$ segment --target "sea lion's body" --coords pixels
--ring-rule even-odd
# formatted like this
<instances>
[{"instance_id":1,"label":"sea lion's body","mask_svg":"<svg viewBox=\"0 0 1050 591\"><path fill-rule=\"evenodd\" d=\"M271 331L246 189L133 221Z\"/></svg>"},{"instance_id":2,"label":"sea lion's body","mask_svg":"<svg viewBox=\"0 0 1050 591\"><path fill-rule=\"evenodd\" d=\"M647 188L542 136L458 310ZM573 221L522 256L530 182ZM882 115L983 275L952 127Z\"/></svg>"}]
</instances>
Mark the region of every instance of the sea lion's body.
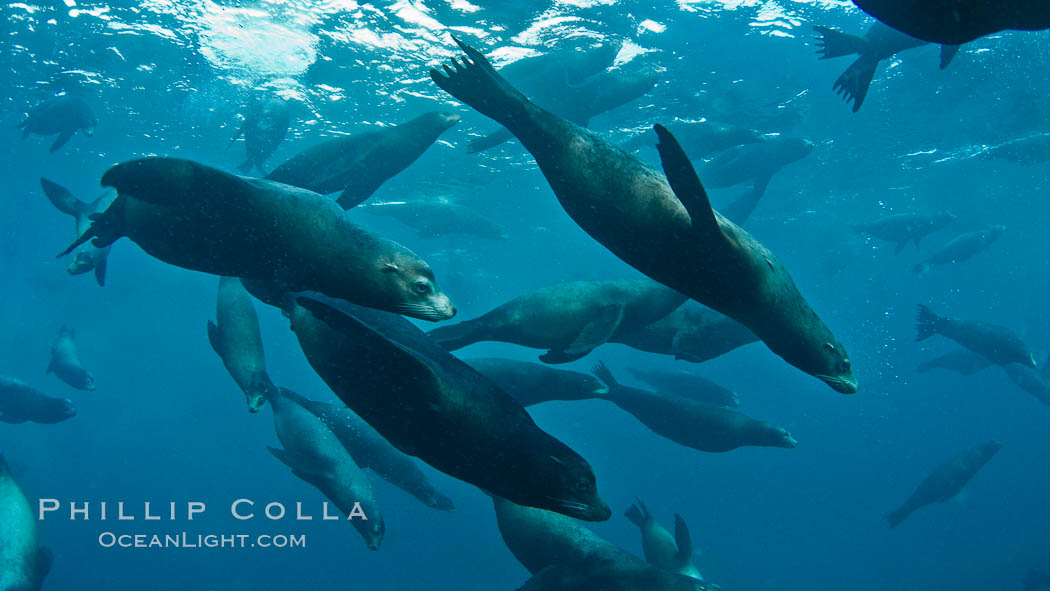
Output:
<instances>
[{"instance_id":1,"label":"sea lion's body","mask_svg":"<svg viewBox=\"0 0 1050 591\"><path fill-rule=\"evenodd\" d=\"M419 236L425 238L434 238L451 235L469 235L494 240L503 240L508 238L506 232L496 223L469 207L442 201L409 201L407 202L383 202L361 205L358 209L369 214L389 216L417 231Z\"/></svg>"},{"instance_id":2,"label":"sea lion's body","mask_svg":"<svg viewBox=\"0 0 1050 591\"><path fill-rule=\"evenodd\" d=\"M985 356L965 348L960 349L923 362L918 367L919 372L927 372L933 369L943 369L956 372L964 376L972 375L995 364Z\"/></svg>"},{"instance_id":3,"label":"sea lion's body","mask_svg":"<svg viewBox=\"0 0 1050 591\"><path fill-rule=\"evenodd\" d=\"M537 363L495 358L465 359L466 363L493 381L524 407L550 401L566 401L592 399L602 395L608 390L599 381L592 376L578 372L556 369Z\"/></svg>"},{"instance_id":4,"label":"sea lion's body","mask_svg":"<svg viewBox=\"0 0 1050 591\"><path fill-rule=\"evenodd\" d=\"M1050 160L1050 133L1042 133L1012 140L989 148L983 155L989 158L998 158L1024 165L1038 164Z\"/></svg>"},{"instance_id":5,"label":"sea lion's body","mask_svg":"<svg viewBox=\"0 0 1050 591\"><path fill-rule=\"evenodd\" d=\"M674 121L666 126L693 158L706 158L722 151L742 145L762 142L765 138L760 132L749 128L702 119L698 121ZM658 138L652 131L646 131L625 143L625 147L633 150L645 145L655 146Z\"/></svg>"},{"instance_id":6,"label":"sea lion's body","mask_svg":"<svg viewBox=\"0 0 1050 591\"><path fill-rule=\"evenodd\" d=\"M932 472L903 505L886 517L892 527L896 527L914 511L929 504L945 502L956 496L972 478L1001 448L1002 444L996 441L991 441L958 455Z\"/></svg>"},{"instance_id":7,"label":"sea lion's body","mask_svg":"<svg viewBox=\"0 0 1050 591\"><path fill-rule=\"evenodd\" d=\"M642 351L672 356L677 360L699 363L718 357L744 345L759 341L758 337L742 324L720 313L700 305L687 303L665 317L630 333L614 335L609 342L620 343Z\"/></svg>"},{"instance_id":8,"label":"sea lion's body","mask_svg":"<svg viewBox=\"0 0 1050 591\"><path fill-rule=\"evenodd\" d=\"M668 371L633 368L628 368L629 372L638 379L647 383L658 391L671 394L703 403L727 407L740 407L739 398L736 393L699 375L682 371Z\"/></svg>"},{"instance_id":9,"label":"sea lion's body","mask_svg":"<svg viewBox=\"0 0 1050 591\"><path fill-rule=\"evenodd\" d=\"M804 299L785 269L763 245L713 209L685 154L665 129L657 127L666 177L629 153L590 132L536 106L501 78L479 51L459 43L470 59L445 68L446 76L433 69L430 76L444 90L507 127L531 153L567 213L585 231L627 263L657 281L745 324L783 359L847 394L858 389L844 349Z\"/></svg>"},{"instance_id":10,"label":"sea lion's body","mask_svg":"<svg viewBox=\"0 0 1050 591\"><path fill-rule=\"evenodd\" d=\"M276 388L267 373L263 346L258 319L251 297L237 278L220 277L218 287L216 323L208 322L207 334L210 345L222 361L228 372L245 395L247 405L250 412L257 412L267 400L275 394Z\"/></svg>"},{"instance_id":11,"label":"sea lion's body","mask_svg":"<svg viewBox=\"0 0 1050 591\"><path fill-rule=\"evenodd\" d=\"M75 342L75 334L72 328L62 326L52 345L50 362L47 369L47 373L53 373L61 380L72 387L83 390L95 390L95 385L92 374L85 369L81 363Z\"/></svg>"},{"instance_id":12,"label":"sea lion's body","mask_svg":"<svg viewBox=\"0 0 1050 591\"><path fill-rule=\"evenodd\" d=\"M1010 29L1032 31L1050 28L1050 5L1044 2L1027 0L853 0L860 8L891 27L932 43L961 44L1000 31Z\"/></svg>"},{"instance_id":13,"label":"sea lion's body","mask_svg":"<svg viewBox=\"0 0 1050 591\"><path fill-rule=\"evenodd\" d=\"M384 182L409 166L445 131L458 122L459 116L441 112L429 112L402 124L353 135L328 139L302 152L279 166L267 175L266 179L303 188L324 195L342 190L337 202L345 209L351 208L369 198Z\"/></svg>"},{"instance_id":14,"label":"sea lion's body","mask_svg":"<svg viewBox=\"0 0 1050 591\"><path fill-rule=\"evenodd\" d=\"M784 167L803 158L812 152L814 144L801 138L779 137L757 142L746 143L725 150L706 163L701 171L701 175L706 186L717 188L725 188L744 183L754 183L756 192L763 192L774 174Z\"/></svg>"},{"instance_id":15,"label":"sea lion's body","mask_svg":"<svg viewBox=\"0 0 1050 591\"><path fill-rule=\"evenodd\" d=\"M909 242L913 242L918 249L922 238L945 227L955 219L954 215L948 212L941 212L933 214L903 213L886 216L870 223L855 225L854 229L858 232L871 235L876 238L896 244L895 253L900 253Z\"/></svg>"},{"instance_id":16,"label":"sea lion's body","mask_svg":"<svg viewBox=\"0 0 1050 591\"><path fill-rule=\"evenodd\" d=\"M917 341L922 341L934 335L939 334L954 341L969 350L982 355L995 364L1004 365L1012 363L1019 363L1033 368L1037 366L1033 353L1028 347L1012 330L1003 326L977 321L971 321L939 316L925 305L920 305L917 322Z\"/></svg>"},{"instance_id":17,"label":"sea lion's body","mask_svg":"<svg viewBox=\"0 0 1050 591\"><path fill-rule=\"evenodd\" d=\"M594 556L561 563L544 569L532 577L519 591L708 591L713 588L693 578L669 572L650 565L630 554L618 557Z\"/></svg>"},{"instance_id":18,"label":"sea lion's body","mask_svg":"<svg viewBox=\"0 0 1050 591\"><path fill-rule=\"evenodd\" d=\"M12 424L31 422L46 424L55 424L69 419L75 416L76 412L70 400L50 397L20 381L14 378L0 375L0 422Z\"/></svg>"},{"instance_id":19,"label":"sea lion's body","mask_svg":"<svg viewBox=\"0 0 1050 591\"><path fill-rule=\"evenodd\" d=\"M917 272L924 272L934 265L946 265L953 264L967 260L981 252L994 243L1005 230L1005 226L997 225L977 231L963 234L950 241L923 262L914 266L913 270Z\"/></svg>"},{"instance_id":20,"label":"sea lion's body","mask_svg":"<svg viewBox=\"0 0 1050 591\"><path fill-rule=\"evenodd\" d=\"M55 152L65 144L78 130L82 130L89 136L93 134L97 121L94 113L88 104L81 98L69 95L61 95L47 100L33 107L29 112L26 119L17 126L23 130L23 140L31 134L47 136L59 134L50 148L50 152Z\"/></svg>"},{"instance_id":21,"label":"sea lion's body","mask_svg":"<svg viewBox=\"0 0 1050 591\"><path fill-rule=\"evenodd\" d=\"M110 189L91 202L84 202L76 199L68 189L45 178L41 178L41 185L49 201L61 212L72 216L75 221L75 236L78 237L88 230L92 222L90 216L104 211L116 197L116 192ZM79 245L73 252L73 260L67 268L69 274L76 275L94 271L97 284L104 287L108 258L111 248L110 246L99 248L89 243Z\"/></svg>"},{"instance_id":22,"label":"sea lion's body","mask_svg":"<svg viewBox=\"0 0 1050 591\"><path fill-rule=\"evenodd\" d=\"M4 458L0 455L0 591L39 591L44 579L50 571L52 559L50 551L38 546L36 516L20 487L14 479Z\"/></svg>"},{"instance_id":23,"label":"sea lion's body","mask_svg":"<svg viewBox=\"0 0 1050 591\"><path fill-rule=\"evenodd\" d=\"M246 160L237 169L243 174L249 174L254 168L265 174L263 167L266 161L285 138L291 121L291 110L289 104L282 99L270 98L252 105L243 123L230 143L231 146L242 135L245 141Z\"/></svg>"},{"instance_id":24,"label":"sea lion's body","mask_svg":"<svg viewBox=\"0 0 1050 591\"><path fill-rule=\"evenodd\" d=\"M675 531L674 536L662 526L653 516L639 498L636 505L632 505L625 513L626 517L641 530L643 551L647 562L656 567L701 581L705 580L693 562L691 535L684 520L680 515L675 515Z\"/></svg>"}]
</instances>

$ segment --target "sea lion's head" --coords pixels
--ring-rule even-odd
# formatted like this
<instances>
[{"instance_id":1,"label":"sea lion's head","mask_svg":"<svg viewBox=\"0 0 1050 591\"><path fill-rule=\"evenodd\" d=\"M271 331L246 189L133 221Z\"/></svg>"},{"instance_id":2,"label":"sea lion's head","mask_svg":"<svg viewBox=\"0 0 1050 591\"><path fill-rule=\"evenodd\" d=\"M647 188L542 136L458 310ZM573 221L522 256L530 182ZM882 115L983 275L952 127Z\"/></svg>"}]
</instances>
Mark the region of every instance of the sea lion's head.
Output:
<instances>
[{"instance_id":1,"label":"sea lion's head","mask_svg":"<svg viewBox=\"0 0 1050 591\"><path fill-rule=\"evenodd\" d=\"M95 260L90 252L80 251L75 254L73 259L67 268L67 272L71 275L77 275L86 273L95 268Z\"/></svg>"},{"instance_id":2,"label":"sea lion's head","mask_svg":"<svg viewBox=\"0 0 1050 591\"><path fill-rule=\"evenodd\" d=\"M82 115L80 123L80 129L88 136L92 136L97 126L98 121L96 116L92 111L87 111Z\"/></svg>"},{"instance_id":3,"label":"sea lion's head","mask_svg":"<svg viewBox=\"0 0 1050 591\"><path fill-rule=\"evenodd\" d=\"M447 496L435 490L431 490L425 502L426 506L437 510L449 512L455 512L455 507L454 502Z\"/></svg>"},{"instance_id":4,"label":"sea lion's head","mask_svg":"<svg viewBox=\"0 0 1050 591\"><path fill-rule=\"evenodd\" d=\"M766 436L764 442L770 447L793 448L797 447L797 442L786 429L777 426L769 425L765 432Z\"/></svg>"},{"instance_id":5,"label":"sea lion's head","mask_svg":"<svg viewBox=\"0 0 1050 591\"><path fill-rule=\"evenodd\" d=\"M421 124L428 128L437 130L438 134L442 133L457 124L461 118L459 115L445 111L434 111L425 113L418 118Z\"/></svg>"},{"instance_id":6,"label":"sea lion's head","mask_svg":"<svg viewBox=\"0 0 1050 591\"><path fill-rule=\"evenodd\" d=\"M378 551L385 533L385 523L382 515L373 515L366 520L356 521L357 528L371 551Z\"/></svg>"},{"instance_id":7,"label":"sea lion's head","mask_svg":"<svg viewBox=\"0 0 1050 591\"><path fill-rule=\"evenodd\" d=\"M800 367L815 377L823 381L836 391L843 394L853 394L859 390L858 382L853 372L851 362L844 348L830 332L825 329L827 340L819 347L820 351L816 354L817 358L812 360L812 364ZM812 371L806 367L813 367Z\"/></svg>"},{"instance_id":8,"label":"sea lion's head","mask_svg":"<svg viewBox=\"0 0 1050 591\"><path fill-rule=\"evenodd\" d=\"M72 401L68 399L50 399L51 413L47 422L56 423L61 422L69 419L75 417L77 413Z\"/></svg>"},{"instance_id":9,"label":"sea lion's head","mask_svg":"<svg viewBox=\"0 0 1050 591\"><path fill-rule=\"evenodd\" d=\"M589 464L581 457L559 441L553 440L555 447L543 463L544 471L542 482L536 482L535 485L544 487L545 496L538 505L557 512L586 521L606 521L611 515L611 510L598 494L595 476Z\"/></svg>"},{"instance_id":10,"label":"sea lion's head","mask_svg":"<svg viewBox=\"0 0 1050 591\"><path fill-rule=\"evenodd\" d=\"M1002 225L993 225L982 232L981 237L983 242L990 244L996 240L1002 233L1006 231L1006 226Z\"/></svg>"},{"instance_id":11,"label":"sea lion's head","mask_svg":"<svg viewBox=\"0 0 1050 591\"><path fill-rule=\"evenodd\" d=\"M389 260L383 261L381 270L389 292L394 294L397 300L389 309L404 315L425 320L436 321L447 320L455 316L456 310L449 297L440 290L430 267L425 261L406 251L395 253Z\"/></svg>"}]
</instances>

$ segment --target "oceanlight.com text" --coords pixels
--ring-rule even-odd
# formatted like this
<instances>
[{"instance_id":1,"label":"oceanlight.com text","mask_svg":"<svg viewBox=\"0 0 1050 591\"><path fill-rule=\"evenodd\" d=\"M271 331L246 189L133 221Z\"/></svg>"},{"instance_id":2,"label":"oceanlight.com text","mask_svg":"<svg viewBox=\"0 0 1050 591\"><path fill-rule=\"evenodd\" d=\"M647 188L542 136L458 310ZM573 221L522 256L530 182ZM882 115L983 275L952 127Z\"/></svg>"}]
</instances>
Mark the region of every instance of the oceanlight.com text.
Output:
<instances>
[{"instance_id":1,"label":"oceanlight.com text","mask_svg":"<svg viewBox=\"0 0 1050 591\"><path fill-rule=\"evenodd\" d=\"M104 532L99 535L98 542L104 548L165 549L249 549L254 548L267 549L306 548L306 534L263 534L259 535L237 534L191 534L184 532L177 534L119 534L111 532Z\"/></svg>"}]
</instances>

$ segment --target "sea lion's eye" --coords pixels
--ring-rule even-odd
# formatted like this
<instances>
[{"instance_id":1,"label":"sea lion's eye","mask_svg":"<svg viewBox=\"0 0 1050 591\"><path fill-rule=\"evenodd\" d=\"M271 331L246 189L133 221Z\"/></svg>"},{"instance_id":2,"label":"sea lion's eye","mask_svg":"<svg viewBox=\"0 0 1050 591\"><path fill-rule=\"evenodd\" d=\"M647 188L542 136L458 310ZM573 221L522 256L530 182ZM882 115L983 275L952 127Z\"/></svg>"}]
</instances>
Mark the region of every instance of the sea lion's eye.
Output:
<instances>
[{"instance_id":1,"label":"sea lion's eye","mask_svg":"<svg viewBox=\"0 0 1050 591\"><path fill-rule=\"evenodd\" d=\"M577 492L584 492L588 490L589 486L587 480L581 479L576 482L575 488Z\"/></svg>"},{"instance_id":2,"label":"sea lion's eye","mask_svg":"<svg viewBox=\"0 0 1050 591\"><path fill-rule=\"evenodd\" d=\"M421 294L425 294L430 291L430 287L428 283L420 281L415 284L415 288L417 292Z\"/></svg>"},{"instance_id":3,"label":"sea lion's eye","mask_svg":"<svg viewBox=\"0 0 1050 591\"><path fill-rule=\"evenodd\" d=\"M830 351L834 351L836 350L835 346L831 343L827 342L823 344L825 348Z\"/></svg>"}]
</instances>

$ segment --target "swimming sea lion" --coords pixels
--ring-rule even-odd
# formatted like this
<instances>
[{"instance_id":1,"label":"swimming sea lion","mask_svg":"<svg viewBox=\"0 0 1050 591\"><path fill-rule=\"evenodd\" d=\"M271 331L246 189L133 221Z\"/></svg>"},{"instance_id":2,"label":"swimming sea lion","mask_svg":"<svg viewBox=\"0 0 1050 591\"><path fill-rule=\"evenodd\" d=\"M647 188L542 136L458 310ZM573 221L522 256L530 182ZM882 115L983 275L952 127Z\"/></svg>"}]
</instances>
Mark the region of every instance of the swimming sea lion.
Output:
<instances>
[{"instance_id":1,"label":"swimming sea lion","mask_svg":"<svg viewBox=\"0 0 1050 591\"><path fill-rule=\"evenodd\" d=\"M270 98L252 104L242 124L228 145L227 150L242 135L245 141L246 159L236 170L246 175L254 168L265 174L263 167L266 160L278 147L286 135L291 121L291 109L286 101L276 98Z\"/></svg>"},{"instance_id":2,"label":"swimming sea lion","mask_svg":"<svg viewBox=\"0 0 1050 591\"><path fill-rule=\"evenodd\" d=\"M681 371L668 371L633 368L628 368L629 372L636 378L647 383L658 391L690 399L703 403L727 407L740 407L739 398L736 393L705 378L689 372Z\"/></svg>"},{"instance_id":3,"label":"swimming sea lion","mask_svg":"<svg viewBox=\"0 0 1050 591\"><path fill-rule=\"evenodd\" d=\"M923 362L918 367L918 372L925 372L935 369L944 369L958 373L964 376L969 376L995 364L983 355L963 348L957 350Z\"/></svg>"},{"instance_id":4,"label":"swimming sea lion","mask_svg":"<svg viewBox=\"0 0 1050 591\"><path fill-rule=\"evenodd\" d=\"M942 248L922 262L913 266L913 272L925 273L934 265L946 265L953 264L967 260L984 250L997 240L1006 229L1004 225L994 225L982 230L963 234L945 244Z\"/></svg>"},{"instance_id":5,"label":"swimming sea lion","mask_svg":"<svg viewBox=\"0 0 1050 591\"><path fill-rule=\"evenodd\" d=\"M958 455L932 472L902 506L887 516L890 526L895 528L912 513L923 506L947 501L956 496L982 467L1001 449L1002 445L999 441L990 441Z\"/></svg>"},{"instance_id":6,"label":"swimming sea lion","mask_svg":"<svg viewBox=\"0 0 1050 591\"><path fill-rule=\"evenodd\" d=\"M257 315L248 293L237 278L219 277L216 322L207 324L207 334L210 345L222 361L228 372L243 392L250 412L258 412L267 399L275 396L276 388L267 373L263 346Z\"/></svg>"},{"instance_id":7,"label":"swimming sea lion","mask_svg":"<svg viewBox=\"0 0 1050 591\"><path fill-rule=\"evenodd\" d=\"M53 373L61 380L72 387L77 389L91 391L95 390L93 375L83 367L80 360L74 339L75 335L74 329L67 327L62 327L52 344L50 361L46 373Z\"/></svg>"},{"instance_id":8,"label":"swimming sea lion","mask_svg":"<svg viewBox=\"0 0 1050 591\"><path fill-rule=\"evenodd\" d=\"M443 133L459 121L459 116L443 112L429 112L405 123L353 135L328 139L300 153L273 170L265 179L299 187L322 194L327 194L342 191L337 202L345 209L349 209L369 198L384 182L409 166Z\"/></svg>"},{"instance_id":9,"label":"swimming sea lion","mask_svg":"<svg viewBox=\"0 0 1050 591\"><path fill-rule=\"evenodd\" d=\"M605 365L600 362L592 369L596 376L609 387L609 391L603 397L632 415L656 434L686 447L705 452L727 452L742 446L757 446L791 448L797 447L797 442L785 429L721 407L698 402L685 398L656 393L624 386L618 383Z\"/></svg>"},{"instance_id":10,"label":"swimming sea lion","mask_svg":"<svg viewBox=\"0 0 1050 591\"><path fill-rule=\"evenodd\" d=\"M977 321L969 321L939 316L927 306L919 304L917 322L917 341L923 341L937 334L947 337L969 350L982 355L992 362L1001 365L1019 363L1033 368L1037 367L1034 356L1029 348L1012 330L1003 326Z\"/></svg>"},{"instance_id":11,"label":"swimming sea lion","mask_svg":"<svg viewBox=\"0 0 1050 591\"><path fill-rule=\"evenodd\" d=\"M352 224L337 204L315 193L266 180L243 178L187 160L155 157L130 161L110 168L102 178L102 185L115 187L120 195L65 252L93 238L92 244L101 248L127 236L156 258L173 265L217 275L274 281L290 291L315 290L330 296L433 321L451 318L456 312L447 296L439 291L429 266L404 246L369 233Z\"/></svg>"},{"instance_id":12,"label":"swimming sea lion","mask_svg":"<svg viewBox=\"0 0 1050 591\"><path fill-rule=\"evenodd\" d=\"M815 146L807 139L788 137L772 137L763 141L743 144L725 150L706 163L701 172L705 185L714 188L725 188L744 183L753 182L752 194L756 200L763 194L773 175L784 167L809 155Z\"/></svg>"},{"instance_id":13,"label":"swimming sea lion","mask_svg":"<svg viewBox=\"0 0 1050 591\"><path fill-rule=\"evenodd\" d=\"M595 348L621 334L632 332L665 316L685 302L687 298L671 289L647 279L603 281L574 281L541 288L514 299L475 319L436 328L428 333L436 342L453 351L481 341L507 342L538 349L549 349L539 359L546 363L567 363L584 357Z\"/></svg>"},{"instance_id":14,"label":"swimming sea lion","mask_svg":"<svg viewBox=\"0 0 1050 591\"><path fill-rule=\"evenodd\" d=\"M27 138L31 133L46 136L59 134L50 148L50 152L55 152L71 139L77 130L83 130L86 135L91 136L97 125L97 119L91 108L82 98L69 95L61 95L47 100L31 108L26 119L17 126L23 130L23 139Z\"/></svg>"},{"instance_id":15,"label":"swimming sea lion","mask_svg":"<svg viewBox=\"0 0 1050 591\"><path fill-rule=\"evenodd\" d=\"M495 240L506 240L508 236L505 231L494 222L469 207L438 200L412 201L380 202L361 205L357 208L365 213L389 216L406 225L415 229L421 238L434 238L450 235L468 235Z\"/></svg>"},{"instance_id":16,"label":"swimming sea lion","mask_svg":"<svg viewBox=\"0 0 1050 591\"><path fill-rule=\"evenodd\" d=\"M700 363L720 356L742 346L760 340L751 331L738 322L718 312L694 303L687 303L665 317L630 333L614 335L610 342L620 343L642 351L672 356L677 360Z\"/></svg>"},{"instance_id":17,"label":"swimming sea lion","mask_svg":"<svg viewBox=\"0 0 1050 591\"><path fill-rule=\"evenodd\" d=\"M905 50L925 45L928 43L880 23L876 22L869 29L863 38L823 26L813 27L819 33L818 42L818 51L821 60L855 54L860 55L836 81L833 88L848 103L853 102L852 112L857 112L863 103L879 62ZM941 45L940 68L945 70L960 47L956 45Z\"/></svg>"},{"instance_id":18,"label":"swimming sea lion","mask_svg":"<svg viewBox=\"0 0 1050 591\"><path fill-rule=\"evenodd\" d=\"M511 130L535 159L567 213L580 227L624 261L655 280L743 323L785 360L843 393L857 392L857 384L845 349L809 306L786 271L772 253L742 229L715 212L685 153L666 129L656 126L666 177L633 156L596 135L536 106L501 78L481 52L454 39L468 56L444 68L444 74L431 70L431 77L440 88Z\"/></svg>"},{"instance_id":19,"label":"swimming sea lion","mask_svg":"<svg viewBox=\"0 0 1050 591\"><path fill-rule=\"evenodd\" d=\"M687 152L694 158L707 158L718 152L737 146L762 142L766 139L763 134L750 128L711 121L705 118L700 120L677 120L666 125ZM645 146L655 146L657 139L655 132L648 130L623 143L625 148L632 150Z\"/></svg>"},{"instance_id":20,"label":"swimming sea lion","mask_svg":"<svg viewBox=\"0 0 1050 591\"><path fill-rule=\"evenodd\" d=\"M655 519L641 500L637 498L637 504L628 508L624 516L641 529L643 550L647 562L659 568L702 581L705 579L693 563L693 554L691 538L687 525L680 515L675 514L675 532L673 536Z\"/></svg>"},{"instance_id":21,"label":"swimming sea lion","mask_svg":"<svg viewBox=\"0 0 1050 591\"><path fill-rule=\"evenodd\" d=\"M498 358L475 358L463 360L469 365L490 379L522 405L526 407L548 401L566 401L592 399L600 396L607 392L607 388L592 376L578 372L556 369L541 364Z\"/></svg>"},{"instance_id":22,"label":"swimming sea lion","mask_svg":"<svg viewBox=\"0 0 1050 591\"><path fill-rule=\"evenodd\" d=\"M39 591L44 580L50 572L52 561L52 553L46 548L38 546L36 516L20 487L11 475L7 462L0 455L0 589L7 591Z\"/></svg>"},{"instance_id":23,"label":"swimming sea lion","mask_svg":"<svg viewBox=\"0 0 1050 591\"><path fill-rule=\"evenodd\" d=\"M535 425L525 410L495 384L444 350L408 321L399 316L339 301L339 309L312 298L300 297L290 312L292 327L311 366L343 402L403 453L416 456L434 468L519 504L549 509L589 521L605 521L612 513L598 495L593 471L583 458Z\"/></svg>"},{"instance_id":24,"label":"swimming sea lion","mask_svg":"<svg viewBox=\"0 0 1050 591\"><path fill-rule=\"evenodd\" d=\"M90 203L77 200L67 188L42 177L40 181L45 194L51 203L61 212L72 216L75 221L75 236L79 237L91 226L90 216L104 211L116 197L116 191L108 190ZM110 247L98 248L90 244L82 244L73 251L73 259L66 271L72 275L82 274L93 270L97 284L104 287Z\"/></svg>"},{"instance_id":25,"label":"swimming sea lion","mask_svg":"<svg viewBox=\"0 0 1050 591\"><path fill-rule=\"evenodd\" d=\"M0 422L12 424L19 424L27 421L44 424L55 424L70 419L77 414L71 400L50 397L20 381L14 378L0 375Z\"/></svg>"},{"instance_id":26,"label":"swimming sea lion","mask_svg":"<svg viewBox=\"0 0 1050 591\"><path fill-rule=\"evenodd\" d=\"M988 148L979 155L985 158L998 158L1024 165L1030 165L1042 163L1050 160L1050 133L1041 133L1008 141Z\"/></svg>"},{"instance_id":27,"label":"swimming sea lion","mask_svg":"<svg viewBox=\"0 0 1050 591\"><path fill-rule=\"evenodd\" d=\"M890 26L913 36L933 43L960 44L1003 30L1019 30L1032 31L1050 28L1050 5L1044 2L1025 0L853 0L861 9Z\"/></svg>"},{"instance_id":28,"label":"swimming sea lion","mask_svg":"<svg viewBox=\"0 0 1050 591\"><path fill-rule=\"evenodd\" d=\"M351 456L323 421L298 404L282 390L276 390L269 399L273 412L275 431L284 449L267 448L275 457L291 469L296 476L318 489L335 505L344 516L350 517L357 509L364 513L364 518L356 516L349 519L370 550L378 550L385 533L384 521L376 503L370 481Z\"/></svg>"},{"instance_id":29,"label":"swimming sea lion","mask_svg":"<svg viewBox=\"0 0 1050 591\"><path fill-rule=\"evenodd\" d=\"M598 555L561 563L545 568L530 579L519 591L709 591L714 588L701 581L654 567L628 554L615 558Z\"/></svg>"},{"instance_id":30,"label":"swimming sea lion","mask_svg":"<svg viewBox=\"0 0 1050 591\"><path fill-rule=\"evenodd\" d=\"M909 242L914 242L915 246L919 249L921 239L925 236L943 228L956 219L955 215L949 212L940 212L933 214L902 213L886 216L873 222L854 226L854 230L860 233L868 234L881 240L896 243L895 254L899 254Z\"/></svg>"},{"instance_id":31,"label":"swimming sea lion","mask_svg":"<svg viewBox=\"0 0 1050 591\"><path fill-rule=\"evenodd\" d=\"M399 451L350 409L344 406L313 401L285 389L284 394L321 419L332 431L361 468L370 469L383 479L410 494L429 507L443 511L454 511L455 507L453 501L434 487L415 459Z\"/></svg>"}]
</instances>

